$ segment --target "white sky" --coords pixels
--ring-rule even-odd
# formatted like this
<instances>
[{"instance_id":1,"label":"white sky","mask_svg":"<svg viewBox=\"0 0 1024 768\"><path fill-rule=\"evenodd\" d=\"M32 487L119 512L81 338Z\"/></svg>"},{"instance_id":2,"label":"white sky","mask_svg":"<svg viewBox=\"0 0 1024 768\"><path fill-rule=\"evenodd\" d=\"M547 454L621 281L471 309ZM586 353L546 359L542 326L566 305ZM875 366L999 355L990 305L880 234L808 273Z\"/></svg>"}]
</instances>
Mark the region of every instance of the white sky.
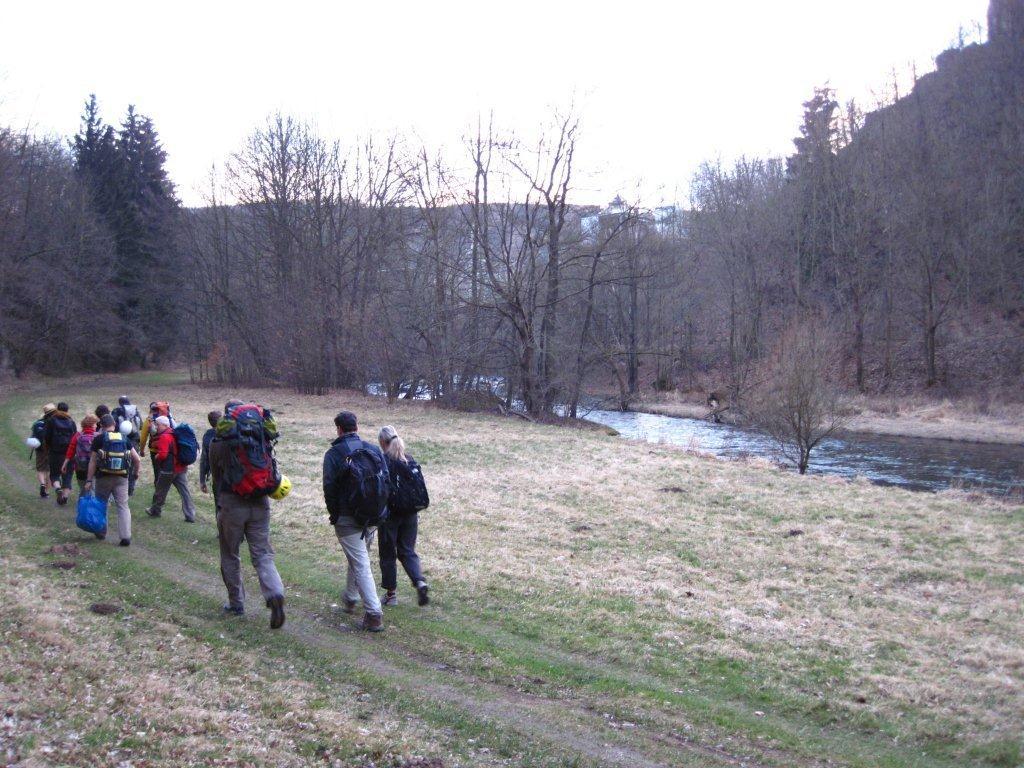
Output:
<instances>
[{"instance_id":1,"label":"white sky","mask_svg":"<svg viewBox=\"0 0 1024 768\"><path fill-rule=\"evenodd\" d=\"M988 0L862 0L855 2L741 0L609 3L520 0L345 2L64 2L36 3L25 0L0 4L0 122L44 133L74 134L86 95L96 92L106 120L118 123L130 102L154 120L169 156L169 170L185 203L198 203L211 163L221 163L268 114L277 109L315 122L323 134L349 143L369 132L393 132L457 152L479 113L494 111L496 124L530 136L555 108L574 102L582 120L576 201L605 202L619 191L633 197L639 189L648 204L686 199L689 179L701 160L745 154L790 153L804 102L815 85L830 81L841 97L869 101L894 70L931 70L934 56L953 42L959 28L983 22Z\"/></svg>"}]
</instances>

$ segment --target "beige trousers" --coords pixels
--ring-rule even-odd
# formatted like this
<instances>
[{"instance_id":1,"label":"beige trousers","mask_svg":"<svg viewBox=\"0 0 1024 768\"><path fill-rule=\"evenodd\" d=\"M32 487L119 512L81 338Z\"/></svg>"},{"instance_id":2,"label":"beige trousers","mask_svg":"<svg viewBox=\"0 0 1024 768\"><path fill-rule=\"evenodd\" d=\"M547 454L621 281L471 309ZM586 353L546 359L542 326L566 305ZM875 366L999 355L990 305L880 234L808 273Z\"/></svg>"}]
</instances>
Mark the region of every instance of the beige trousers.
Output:
<instances>
[{"instance_id":1,"label":"beige trousers","mask_svg":"<svg viewBox=\"0 0 1024 768\"><path fill-rule=\"evenodd\" d=\"M97 474L95 478L95 494L98 499L106 503L112 496L117 509L118 529L120 539L131 539L131 514L129 506L129 482L127 477Z\"/></svg>"}]
</instances>

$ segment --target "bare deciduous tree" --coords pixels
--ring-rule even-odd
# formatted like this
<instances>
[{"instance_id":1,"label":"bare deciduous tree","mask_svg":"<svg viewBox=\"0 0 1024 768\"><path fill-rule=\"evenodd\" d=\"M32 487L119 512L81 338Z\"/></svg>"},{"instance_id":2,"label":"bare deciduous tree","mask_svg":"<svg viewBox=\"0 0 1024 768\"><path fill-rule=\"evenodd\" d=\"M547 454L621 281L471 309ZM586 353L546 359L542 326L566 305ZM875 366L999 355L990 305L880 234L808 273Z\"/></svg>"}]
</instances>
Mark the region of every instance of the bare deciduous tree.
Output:
<instances>
[{"instance_id":1,"label":"bare deciduous tree","mask_svg":"<svg viewBox=\"0 0 1024 768\"><path fill-rule=\"evenodd\" d=\"M782 454L797 467L800 474L806 474L814 448L842 427L844 422L838 388L835 383L837 349L835 339L819 319L797 321L781 336L772 354L762 365L760 371L763 381L747 401L746 412L754 422L776 441Z\"/></svg>"}]
</instances>

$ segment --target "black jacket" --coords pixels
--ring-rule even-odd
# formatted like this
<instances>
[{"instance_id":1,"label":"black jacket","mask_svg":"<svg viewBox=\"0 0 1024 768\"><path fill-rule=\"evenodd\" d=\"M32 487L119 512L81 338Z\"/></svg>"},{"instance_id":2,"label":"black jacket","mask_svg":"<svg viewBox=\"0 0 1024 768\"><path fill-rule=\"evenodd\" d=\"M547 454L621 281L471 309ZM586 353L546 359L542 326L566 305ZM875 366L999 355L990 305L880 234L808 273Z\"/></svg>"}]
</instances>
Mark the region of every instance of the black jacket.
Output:
<instances>
[{"instance_id":1,"label":"black jacket","mask_svg":"<svg viewBox=\"0 0 1024 768\"><path fill-rule=\"evenodd\" d=\"M378 446L364 441L354 432L334 440L324 457L323 476L323 487L325 503L333 526L339 517L354 516L348 504L352 492L351 477L346 465L346 458L352 452L361 447L380 456L386 473L387 463Z\"/></svg>"}]
</instances>

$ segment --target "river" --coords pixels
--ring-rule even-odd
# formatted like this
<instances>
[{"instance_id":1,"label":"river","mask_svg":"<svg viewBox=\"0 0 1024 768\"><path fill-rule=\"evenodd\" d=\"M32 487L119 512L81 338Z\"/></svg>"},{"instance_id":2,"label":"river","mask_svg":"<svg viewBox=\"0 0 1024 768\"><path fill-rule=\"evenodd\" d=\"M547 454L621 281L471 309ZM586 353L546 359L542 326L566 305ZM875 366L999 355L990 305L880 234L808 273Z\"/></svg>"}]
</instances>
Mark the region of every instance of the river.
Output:
<instances>
[{"instance_id":1,"label":"river","mask_svg":"<svg viewBox=\"0 0 1024 768\"><path fill-rule=\"evenodd\" d=\"M865 478L874 483L921 491L939 491L952 488L977 489L996 494L1024 495L1024 445L975 443L927 438L899 437L847 432L823 441L812 452L809 473ZM595 409L581 414L584 418L613 428L624 438L677 446L723 458L759 457L775 461L783 461L776 443L764 434L752 429L698 419ZM383 388L379 383L369 387L370 394L383 395ZM425 391L419 398L430 397Z\"/></svg>"},{"instance_id":2,"label":"river","mask_svg":"<svg viewBox=\"0 0 1024 768\"><path fill-rule=\"evenodd\" d=\"M970 443L945 440L883 436L858 433L842 433L824 441L812 451L810 473L851 477L861 476L875 483L925 491L936 491L952 488L975 488L999 494L1020 494L1024 489L1024 446ZM592 410L584 418L614 428L625 438L685 447L692 450L732 459L752 456L781 460L777 445L768 437L754 430L702 420L631 412Z\"/></svg>"}]
</instances>

